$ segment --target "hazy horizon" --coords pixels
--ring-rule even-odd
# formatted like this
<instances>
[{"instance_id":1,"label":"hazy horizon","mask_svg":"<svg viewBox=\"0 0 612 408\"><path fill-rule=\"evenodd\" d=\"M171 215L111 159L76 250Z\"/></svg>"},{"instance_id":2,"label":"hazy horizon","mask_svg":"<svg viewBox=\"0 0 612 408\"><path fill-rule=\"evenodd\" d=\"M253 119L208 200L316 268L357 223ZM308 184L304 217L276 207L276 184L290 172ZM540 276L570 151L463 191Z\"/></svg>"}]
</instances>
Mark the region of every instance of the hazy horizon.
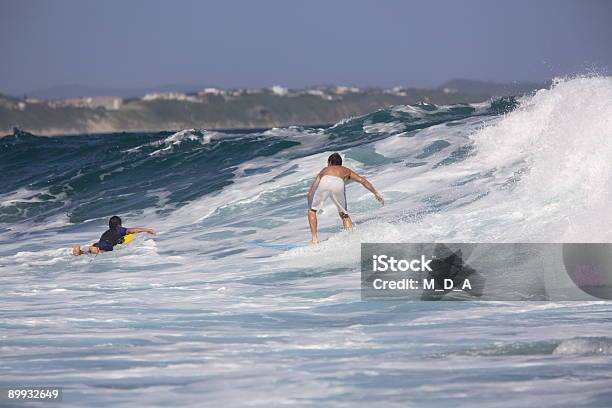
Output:
<instances>
[{"instance_id":1,"label":"hazy horizon","mask_svg":"<svg viewBox=\"0 0 612 408\"><path fill-rule=\"evenodd\" d=\"M50 98L52 94L58 95L65 94L71 94L68 96L56 96L60 97L95 96L119 96L124 98L129 97L138 97L151 92L168 92L172 91L181 92L190 92L200 90L208 87L228 90L235 89L239 89L242 87L224 87L213 84L178 84L163 84L147 86L117 87L119 88L107 87L96 87L78 84L61 84L32 90L19 94L11 94L0 90L0 94L8 95L20 98L24 96L35 97ZM516 84L520 85L533 84L543 84L548 81L537 82L531 81L509 81L505 82L497 81L489 81L467 78L452 78L437 85L431 86L421 86L417 85L409 88L426 89L438 89L452 81L471 81L488 83L493 86L496 85L500 86ZM357 85L340 83L337 84L330 83L326 84L318 84L306 85L302 87L288 87L291 89L301 89L313 87L354 86ZM363 89L377 89L390 88L381 86L367 85L360 88ZM269 89L270 85L260 87L246 87L244 88L265 89ZM281 84L275 84L273 85L284 86ZM82 94L78 93L82 90Z\"/></svg>"},{"instance_id":2,"label":"hazy horizon","mask_svg":"<svg viewBox=\"0 0 612 408\"><path fill-rule=\"evenodd\" d=\"M519 1L507 3L476 0L465 3L447 1L419 2L310 2L306 4L275 1L260 3L233 1L220 3L185 1L81 2L70 0L50 2L35 0L25 2L8 0L0 3L0 48L5 58L0 67L0 93L21 95L52 87L73 86L109 89L162 88L168 86L214 86L222 88L261 88L279 85L294 88L326 84L366 87L436 87L453 78L508 83L528 81L540 83L556 77L598 72L607 73L612 65L612 55L609 51L612 28L607 22L612 12L612 3L603 1Z\"/></svg>"}]
</instances>

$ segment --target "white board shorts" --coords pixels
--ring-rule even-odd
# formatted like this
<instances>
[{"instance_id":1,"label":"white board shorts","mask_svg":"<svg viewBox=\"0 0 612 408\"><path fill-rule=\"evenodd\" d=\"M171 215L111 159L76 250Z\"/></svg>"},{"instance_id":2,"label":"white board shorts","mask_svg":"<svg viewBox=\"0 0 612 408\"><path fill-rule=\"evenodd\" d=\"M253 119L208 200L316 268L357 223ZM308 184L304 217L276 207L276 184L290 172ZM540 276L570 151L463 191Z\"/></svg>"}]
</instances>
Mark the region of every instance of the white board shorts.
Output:
<instances>
[{"instance_id":1,"label":"white board shorts","mask_svg":"<svg viewBox=\"0 0 612 408\"><path fill-rule=\"evenodd\" d=\"M316 190L309 209L316 211L322 208L329 197L337 207L339 214L348 214L346 198L345 183L343 179L335 176L326 176L328 175L322 177Z\"/></svg>"}]
</instances>

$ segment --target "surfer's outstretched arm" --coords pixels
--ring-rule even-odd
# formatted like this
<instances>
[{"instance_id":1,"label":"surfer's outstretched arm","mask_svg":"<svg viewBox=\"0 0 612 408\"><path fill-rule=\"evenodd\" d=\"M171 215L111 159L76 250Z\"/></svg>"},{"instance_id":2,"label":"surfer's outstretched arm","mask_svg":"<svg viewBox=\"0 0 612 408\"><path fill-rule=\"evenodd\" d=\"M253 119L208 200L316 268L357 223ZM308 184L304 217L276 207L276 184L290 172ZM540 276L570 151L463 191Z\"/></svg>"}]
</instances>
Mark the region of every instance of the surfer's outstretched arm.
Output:
<instances>
[{"instance_id":1,"label":"surfer's outstretched arm","mask_svg":"<svg viewBox=\"0 0 612 408\"><path fill-rule=\"evenodd\" d=\"M157 235L155 231L153 229L147 228L127 228L126 234L143 233L148 233L152 235Z\"/></svg>"},{"instance_id":2,"label":"surfer's outstretched arm","mask_svg":"<svg viewBox=\"0 0 612 408\"><path fill-rule=\"evenodd\" d=\"M350 173L349 178L358 182L363 185L366 189L373 193L379 202L383 205L384 205L384 199L382 196L368 180L351 170Z\"/></svg>"}]
</instances>

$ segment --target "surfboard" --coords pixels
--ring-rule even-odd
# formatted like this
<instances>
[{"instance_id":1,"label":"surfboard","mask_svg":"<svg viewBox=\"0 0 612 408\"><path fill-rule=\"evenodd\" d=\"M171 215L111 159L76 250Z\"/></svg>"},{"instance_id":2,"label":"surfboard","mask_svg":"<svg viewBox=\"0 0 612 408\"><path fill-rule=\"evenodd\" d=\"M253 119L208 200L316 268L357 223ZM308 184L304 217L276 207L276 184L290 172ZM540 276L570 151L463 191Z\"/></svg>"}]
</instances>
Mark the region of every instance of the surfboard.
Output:
<instances>
[{"instance_id":1,"label":"surfboard","mask_svg":"<svg viewBox=\"0 0 612 408\"><path fill-rule=\"evenodd\" d=\"M249 243L254 245L257 246L276 249L281 249L286 250L305 247L308 245L304 244L287 244L277 243L279 244L273 243L266 243L250 241Z\"/></svg>"},{"instance_id":2,"label":"surfboard","mask_svg":"<svg viewBox=\"0 0 612 408\"><path fill-rule=\"evenodd\" d=\"M123 237L123 241L122 244L127 244L131 242L134 238L134 234L127 234Z\"/></svg>"}]
</instances>

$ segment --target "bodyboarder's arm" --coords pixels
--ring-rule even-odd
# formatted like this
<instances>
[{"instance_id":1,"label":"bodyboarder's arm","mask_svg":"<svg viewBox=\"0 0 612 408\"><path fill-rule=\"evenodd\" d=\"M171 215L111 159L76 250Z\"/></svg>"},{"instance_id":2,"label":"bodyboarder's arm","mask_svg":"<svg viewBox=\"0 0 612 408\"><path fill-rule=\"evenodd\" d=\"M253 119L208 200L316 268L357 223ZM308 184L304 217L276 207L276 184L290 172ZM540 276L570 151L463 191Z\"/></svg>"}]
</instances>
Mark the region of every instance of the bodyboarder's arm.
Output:
<instances>
[{"instance_id":1,"label":"bodyboarder's arm","mask_svg":"<svg viewBox=\"0 0 612 408\"><path fill-rule=\"evenodd\" d=\"M153 235L157 235L155 231L153 229L147 228L127 228L127 229L126 233L129 234L137 233L141 233L145 232Z\"/></svg>"}]
</instances>

